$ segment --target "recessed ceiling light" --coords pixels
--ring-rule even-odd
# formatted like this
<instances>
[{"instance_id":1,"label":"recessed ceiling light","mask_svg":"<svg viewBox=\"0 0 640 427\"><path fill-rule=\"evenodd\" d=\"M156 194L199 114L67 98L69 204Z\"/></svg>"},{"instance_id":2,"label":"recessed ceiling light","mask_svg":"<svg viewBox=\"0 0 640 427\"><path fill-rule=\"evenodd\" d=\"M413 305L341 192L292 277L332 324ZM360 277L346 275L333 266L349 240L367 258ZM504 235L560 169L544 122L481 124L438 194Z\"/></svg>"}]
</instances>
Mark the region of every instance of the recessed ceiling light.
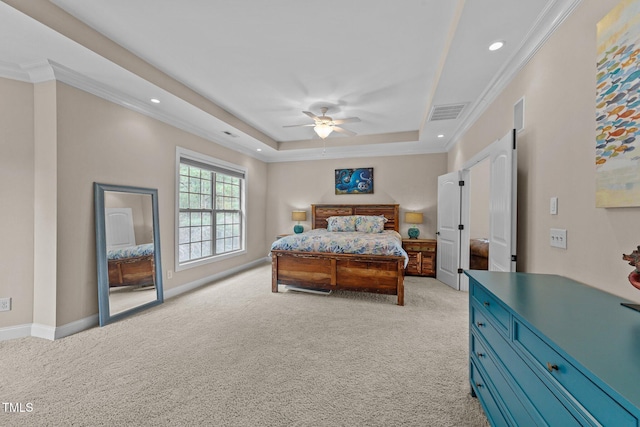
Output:
<instances>
[{"instance_id":1,"label":"recessed ceiling light","mask_svg":"<svg viewBox=\"0 0 640 427\"><path fill-rule=\"evenodd\" d=\"M260 152L263 150L261 148L257 148L257 151Z\"/></svg>"},{"instance_id":2,"label":"recessed ceiling light","mask_svg":"<svg viewBox=\"0 0 640 427\"><path fill-rule=\"evenodd\" d=\"M495 41L489 46L489 50L491 51L495 51L500 49L504 46L505 42L501 41Z\"/></svg>"},{"instance_id":3,"label":"recessed ceiling light","mask_svg":"<svg viewBox=\"0 0 640 427\"><path fill-rule=\"evenodd\" d=\"M156 98L152 98L149 100L153 103L158 104L160 103L160 100Z\"/></svg>"},{"instance_id":4,"label":"recessed ceiling light","mask_svg":"<svg viewBox=\"0 0 640 427\"><path fill-rule=\"evenodd\" d=\"M445 136L442 134L437 135L438 138L442 138Z\"/></svg>"}]
</instances>

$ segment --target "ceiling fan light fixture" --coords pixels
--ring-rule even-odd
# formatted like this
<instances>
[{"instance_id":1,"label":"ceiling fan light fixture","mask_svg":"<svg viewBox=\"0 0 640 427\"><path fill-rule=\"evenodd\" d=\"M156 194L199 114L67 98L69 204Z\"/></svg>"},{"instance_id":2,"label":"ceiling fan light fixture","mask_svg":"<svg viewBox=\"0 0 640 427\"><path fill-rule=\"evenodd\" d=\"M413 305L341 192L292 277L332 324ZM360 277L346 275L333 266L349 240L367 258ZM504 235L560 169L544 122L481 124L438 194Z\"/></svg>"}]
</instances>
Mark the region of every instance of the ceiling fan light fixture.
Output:
<instances>
[{"instance_id":1,"label":"ceiling fan light fixture","mask_svg":"<svg viewBox=\"0 0 640 427\"><path fill-rule=\"evenodd\" d=\"M324 139L331 134L333 130L332 126L325 123L321 123L314 126L314 130L320 138Z\"/></svg>"}]
</instances>

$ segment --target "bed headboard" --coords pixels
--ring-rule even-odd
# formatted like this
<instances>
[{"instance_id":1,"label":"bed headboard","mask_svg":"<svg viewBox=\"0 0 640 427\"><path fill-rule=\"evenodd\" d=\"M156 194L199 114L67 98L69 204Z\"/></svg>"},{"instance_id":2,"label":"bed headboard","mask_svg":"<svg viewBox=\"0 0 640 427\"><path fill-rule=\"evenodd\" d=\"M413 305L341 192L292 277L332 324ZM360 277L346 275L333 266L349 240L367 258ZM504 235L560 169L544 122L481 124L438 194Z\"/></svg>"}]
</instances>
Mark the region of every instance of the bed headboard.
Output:
<instances>
[{"instance_id":1,"label":"bed headboard","mask_svg":"<svg viewBox=\"0 0 640 427\"><path fill-rule=\"evenodd\" d=\"M363 215L382 215L388 220L385 224L385 229L399 231L399 204L311 204L312 220L312 228L327 228L327 224L326 219L332 216Z\"/></svg>"}]
</instances>

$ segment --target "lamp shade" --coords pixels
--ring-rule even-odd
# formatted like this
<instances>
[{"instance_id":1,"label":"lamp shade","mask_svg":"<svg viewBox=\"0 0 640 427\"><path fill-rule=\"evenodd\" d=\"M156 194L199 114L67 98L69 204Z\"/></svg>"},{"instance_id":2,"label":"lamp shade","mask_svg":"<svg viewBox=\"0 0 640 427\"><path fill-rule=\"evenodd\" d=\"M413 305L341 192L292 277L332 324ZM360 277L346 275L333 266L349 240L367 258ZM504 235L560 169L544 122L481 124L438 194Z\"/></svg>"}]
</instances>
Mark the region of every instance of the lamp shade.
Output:
<instances>
[{"instance_id":1,"label":"lamp shade","mask_svg":"<svg viewBox=\"0 0 640 427\"><path fill-rule=\"evenodd\" d=\"M405 222L411 224L419 224L423 223L423 214L419 212L406 212L405 215Z\"/></svg>"},{"instance_id":2,"label":"lamp shade","mask_svg":"<svg viewBox=\"0 0 640 427\"><path fill-rule=\"evenodd\" d=\"M314 127L314 131L320 136L320 138L324 139L333 131L333 127L332 126L325 123L320 123L322 124L319 124Z\"/></svg>"},{"instance_id":3,"label":"lamp shade","mask_svg":"<svg viewBox=\"0 0 640 427\"><path fill-rule=\"evenodd\" d=\"M306 221L306 211L293 211L292 214L292 220L295 221Z\"/></svg>"}]
</instances>

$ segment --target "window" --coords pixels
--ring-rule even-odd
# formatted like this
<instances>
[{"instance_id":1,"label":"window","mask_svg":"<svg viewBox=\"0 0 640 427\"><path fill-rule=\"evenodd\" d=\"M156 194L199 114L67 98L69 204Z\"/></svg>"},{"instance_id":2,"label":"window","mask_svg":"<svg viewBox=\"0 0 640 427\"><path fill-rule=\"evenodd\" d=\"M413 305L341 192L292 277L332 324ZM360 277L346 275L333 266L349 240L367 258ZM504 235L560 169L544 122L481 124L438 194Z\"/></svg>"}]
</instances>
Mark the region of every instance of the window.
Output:
<instances>
[{"instance_id":1,"label":"window","mask_svg":"<svg viewBox=\"0 0 640 427\"><path fill-rule=\"evenodd\" d=\"M245 171L238 167L203 155L178 148L177 203L177 266L198 265L224 255L235 254L244 251L244 197Z\"/></svg>"}]
</instances>

